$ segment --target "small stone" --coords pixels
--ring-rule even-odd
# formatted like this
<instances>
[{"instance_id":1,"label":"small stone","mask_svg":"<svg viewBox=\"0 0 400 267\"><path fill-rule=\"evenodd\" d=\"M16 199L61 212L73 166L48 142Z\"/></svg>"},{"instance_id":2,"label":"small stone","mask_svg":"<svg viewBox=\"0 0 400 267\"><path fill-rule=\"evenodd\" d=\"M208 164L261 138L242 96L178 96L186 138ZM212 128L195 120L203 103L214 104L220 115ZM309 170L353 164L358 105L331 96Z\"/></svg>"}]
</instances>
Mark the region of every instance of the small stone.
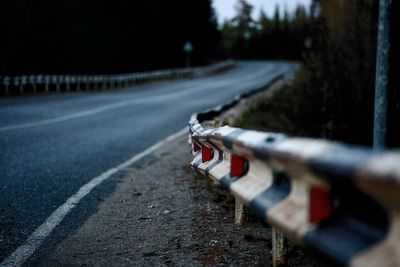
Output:
<instances>
[{"instance_id":1,"label":"small stone","mask_svg":"<svg viewBox=\"0 0 400 267\"><path fill-rule=\"evenodd\" d=\"M209 243L209 245L214 246L212 245L216 245L220 242L217 240L211 240Z\"/></svg>"}]
</instances>

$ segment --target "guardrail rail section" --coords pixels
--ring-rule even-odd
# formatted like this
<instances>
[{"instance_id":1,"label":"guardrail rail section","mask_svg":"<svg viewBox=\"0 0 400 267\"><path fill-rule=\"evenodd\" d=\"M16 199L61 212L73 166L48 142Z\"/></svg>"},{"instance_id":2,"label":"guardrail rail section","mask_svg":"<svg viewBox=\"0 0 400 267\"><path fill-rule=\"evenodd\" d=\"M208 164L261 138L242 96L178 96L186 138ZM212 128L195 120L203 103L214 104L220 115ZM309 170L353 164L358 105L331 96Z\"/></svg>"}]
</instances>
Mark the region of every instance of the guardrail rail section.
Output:
<instances>
[{"instance_id":1,"label":"guardrail rail section","mask_svg":"<svg viewBox=\"0 0 400 267\"><path fill-rule=\"evenodd\" d=\"M17 95L21 95L25 93L34 93L41 92L45 93L52 92L63 92L97 89L107 89L127 87L146 82L167 80L185 78L195 78L223 71L235 66L234 61L229 60L212 65L202 67L175 69L160 70L145 72L109 75L34 75L12 76L0 76L0 96Z\"/></svg>"},{"instance_id":2,"label":"guardrail rail section","mask_svg":"<svg viewBox=\"0 0 400 267\"><path fill-rule=\"evenodd\" d=\"M400 266L400 152L374 152L370 149L321 140L302 138L293 138L280 134L252 131L226 126L215 128L207 127L207 120L216 114L210 111L206 114L194 115L189 122L190 130L190 141L194 158L191 164L196 171L209 177L234 196L236 200L236 223L242 222L241 205L249 207L273 227L298 244L305 246L326 256L335 262L346 266Z\"/></svg>"}]
</instances>

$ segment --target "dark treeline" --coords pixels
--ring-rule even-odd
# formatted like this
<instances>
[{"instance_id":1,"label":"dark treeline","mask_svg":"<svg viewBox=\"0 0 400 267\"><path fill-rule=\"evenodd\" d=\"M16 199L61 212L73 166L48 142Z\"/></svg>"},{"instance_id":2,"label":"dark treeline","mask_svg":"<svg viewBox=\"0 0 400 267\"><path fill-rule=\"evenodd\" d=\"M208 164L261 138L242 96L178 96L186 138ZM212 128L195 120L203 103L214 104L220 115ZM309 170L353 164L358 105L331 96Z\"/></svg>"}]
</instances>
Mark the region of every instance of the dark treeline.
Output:
<instances>
[{"instance_id":1,"label":"dark treeline","mask_svg":"<svg viewBox=\"0 0 400 267\"><path fill-rule=\"evenodd\" d=\"M149 0L143 1L121 0L34 0L1 0L0 5L0 75L7 75L38 73L68 73L72 74L111 73L119 73L185 66L185 56L181 48L187 40L193 43L192 63L197 65L209 63L215 56L220 38L210 0L187 1L183 0Z\"/></svg>"},{"instance_id":2,"label":"dark treeline","mask_svg":"<svg viewBox=\"0 0 400 267\"><path fill-rule=\"evenodd\" d=\"M222 30L224 38L224 46L227 55L234 58L259 59L294 59L298 60L302 58L302 52L308 43L312 20L311 11L308 10L300 4L292 14L285 9L282 16L278 5L276 6L273 18L268 17L265 12L261 11L258 19L254 20L251 15L253 8L246 0L237 0L236 11L237 15L232 20L226 20L223 24Z\"/></svg>"},{"instance_id":3,"label":"dark treeline","mask_svg":"<svg viewBox=\"0 0 400 267\"><path fill-rule=\"evenodd\" d=\"M321 13L314 23L312 35L313 42L312 49L305 54L305 72L308 77L305 82L298 84L309 91L309 95L314 101L314 111L310 110L309 117L310 125L320 125L325 136L329 138L343 140L350 143L372 144L373 136L374 99L375 91L375 77L379 0L319 0L314 1ZM400 11L398 1L394 1L391 10L391 18L392 38L390 76L388 132L387 140L390 146L400 146L400 123L399 66L399 32L396 26L400 26L398 15Z\"/></svg>"},{"instance_id":4,"label":"dark treeline","mask_svg":"<svg viewBox=\"0 0 400 267\"><path fill-rule=\"evenodd\" d=\"M292 84L285 89L280 91L274 98L260 106L257 112L261 115L249 119L262 128L284 132L294 135L321 137L355 144L372 145L373 137L375 79L379 0L314 0L309 13L313 15L303 20L301 15L292 15L290 19L277 20L278 16L268 22L273 27L279 25L283 32L270 30L270 35L263 33L264 26L260 30L253 28L255 32L254 39L265 34L264 47L272 53L271 58L276 58L282 53L291 49L283 58L301 54L302 65ZM387 142L390 147L400 147L400 78L399 74L400 66L400 32L398 28L400 24L400 1L393 1L391 8L390 22L392 30L391 35L388 128ZM300 27L300 33L298 38L289 34L285 37L278 37L286 31L291 32L297 22ZM288 43L292 38L303 51L290 47ZM304 13L298 9L297 14ZM274 34L279 41L275 41ZM236 42L240 43L239 37Z\"/></svg>"}]
</instances>

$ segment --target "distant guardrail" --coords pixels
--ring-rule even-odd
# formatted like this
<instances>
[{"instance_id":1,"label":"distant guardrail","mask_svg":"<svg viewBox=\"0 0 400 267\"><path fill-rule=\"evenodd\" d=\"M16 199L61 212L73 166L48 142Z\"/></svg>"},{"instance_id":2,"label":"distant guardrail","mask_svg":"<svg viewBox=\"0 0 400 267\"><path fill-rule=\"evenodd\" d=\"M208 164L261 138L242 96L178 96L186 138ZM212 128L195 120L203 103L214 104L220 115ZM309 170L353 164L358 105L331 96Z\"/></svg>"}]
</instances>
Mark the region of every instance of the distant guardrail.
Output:
<instances>
[{"instance_id":1,"label":"distant guardrail","mask_svg":"<svg viewBox=\"0 0 400 267\"><path fill-rule=\"evenodd\" d=\"M239 96L234 101L217 109L193 115L189 123L190 129L190 141L194 158L191 164L196 171L209 177L234 196L236 200L236 223L242 222L243 203L281 233L298 244L311 248L339 264L347 266L400 266L400 153L395 151L375 152L368 148L315 139L290 137L283 134L269 133L239 129L227 126L219 127L212 127L212 119L218 114L238 101ZM285 260L283 251L274 251L274 265L277 266ZM283 249L281 241L281 247L273 245L273 249Z\"/></svg>"},{"instance_id":2,"label":"distant guardrail","mask_svg":"<svg viewBox=\"0 0 400 267\"><path fill-rule=\"evenodd\" d=\"M125 87L146 82L184 78L192 78L199 77L228 69L236 64L231 60L208 66L202 67L175 69L160 70L145 72L140 72L127 74L105 75L33 75L11 76L0 76L0 96L17 95L21 95L27 93L34 93L41 92L45 93L52 92L63 92L100 89L104 90L108 89Z\"/></svg>"}]
</instances>

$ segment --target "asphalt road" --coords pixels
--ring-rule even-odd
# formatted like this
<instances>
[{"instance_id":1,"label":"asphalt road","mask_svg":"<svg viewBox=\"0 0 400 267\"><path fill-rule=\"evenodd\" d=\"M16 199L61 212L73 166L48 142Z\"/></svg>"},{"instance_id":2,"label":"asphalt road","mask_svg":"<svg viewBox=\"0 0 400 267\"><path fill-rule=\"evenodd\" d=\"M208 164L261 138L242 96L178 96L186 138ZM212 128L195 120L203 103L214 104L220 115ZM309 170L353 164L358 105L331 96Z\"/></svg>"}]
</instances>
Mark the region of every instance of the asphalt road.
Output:
<instances>
[{"instance_id":1,"label":"asphalt road","mask_svg":"<svg viewBox=\"0 0 400 267\"><path fill-rule=\"evenodd\" d=\"M225 73L197 79L148 84L123 90L9 98L0 100L0 262L25 241L32 233L57 207L61 205L81 187L93 178L125 161L160 140L185 127L191 114L216 106L230 100L237 94L262 86L278 75L292 71L296 65L286 62L262 62L239 62L238 67ZM90 211L98 205L98 200L87 196L80 205L85 207L86 212L77 213L63 224L66 229L73 229L83 222ZM101 185L99 190L108 191L112 190L112 186L106 183Z\"/></svg>"}]
</instances>

